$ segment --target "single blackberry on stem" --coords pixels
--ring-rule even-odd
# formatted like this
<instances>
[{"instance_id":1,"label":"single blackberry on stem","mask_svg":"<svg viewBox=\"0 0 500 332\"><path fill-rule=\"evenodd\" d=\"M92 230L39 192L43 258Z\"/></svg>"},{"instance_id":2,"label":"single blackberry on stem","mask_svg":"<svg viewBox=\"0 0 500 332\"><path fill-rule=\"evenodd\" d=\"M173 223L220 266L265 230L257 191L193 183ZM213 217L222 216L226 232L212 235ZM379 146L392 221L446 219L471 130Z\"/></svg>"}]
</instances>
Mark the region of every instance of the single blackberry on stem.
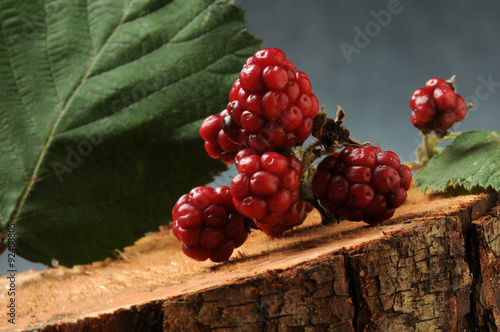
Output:
<instances>
[{"instance_id":1,"label":"single blackberry on stem","mask_svg":"<svg viewBox=\"0 0 500 332\"><path fill-rule=\"evenodd\" d=\"M415 161L410 164L415 167L420 167L426 165L430 159L434 157L438 152L437 144L443 140L453 139L457 133L451 133L449 132L455 123L462 121L467 116L467 110L475 105L471 103L466 103L464 99L457 91L455 84L455 75L448 80L444 80L440 78L432 78L425 82L424 87L415 90L410 99L409 104L411 111L410 119L413 126L422 131L422 144L417 148ZM435 136L430 134L435 133Z\"/></svg>"},{"instance_id":2,"label":"single blackberry on stem","mask_svg":"<svg viewBox=\"0 0 500 332\"><path fill-rule=\"evenodd\" d=\"M441 138L448 134L448 130L456 123L464 119L467 113L467 109L473 106L472 104L467 105L462 96L457 93L454 83L455 75L450 80L446 81L440 78L431 78L424 84L424 88L420 88L414 91L410 99L410 107L412 111L410 119L413 125L424 133L424 135L434 132Z\"/></svg>"}]
</instances>

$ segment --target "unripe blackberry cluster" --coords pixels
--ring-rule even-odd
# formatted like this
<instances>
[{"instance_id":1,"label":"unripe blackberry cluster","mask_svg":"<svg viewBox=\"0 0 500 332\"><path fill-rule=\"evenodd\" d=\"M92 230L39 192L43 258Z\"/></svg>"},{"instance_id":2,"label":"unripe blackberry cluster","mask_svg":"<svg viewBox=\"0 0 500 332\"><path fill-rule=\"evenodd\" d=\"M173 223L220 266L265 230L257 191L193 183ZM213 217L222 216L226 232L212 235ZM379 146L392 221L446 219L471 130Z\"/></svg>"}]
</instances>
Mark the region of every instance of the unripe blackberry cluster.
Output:
<instances>
[{"instance_id":1,"label":"unripe blackberry cluster","mask_svg":"<svg viewBox=\"0 0 500 332\"><path fill-rule=\"evenodd\" d=\"M237 212L233 204L233 199L227 186L221 186L214 189L210 187L203 186L194 188L187 194L180 197L172 211L173 223L173 234L183 243L182 250L189 257L202 262L208 258L214 262L222 262L229 259L234 249L242 245L247 239L249 230L247 225L245 225L243 216Z\"/></svg>"},{"instance_id":2,"label":"unripe blackberry cluster","mask_svg":"<svg viewBox=\"0 0 500 332\"><path fill-rule=\"evenodd\" d=\"M381 151L379 147L367 146L360 147L347 147L339 153L330 154L320 162L312 181L313 193L320 201L322 206L331 213L338 213L347 220L356 221L364 221L370 224L376 224L392 217L395 211L405 200L411 184L412 174L408 166L401 164L397 155L390 151Z\"/></svg>"},{"instance_id":3,"label":"unripe blackberry cluster","mask_svg":"<svg viewBox=\"0 0 500 332\"><path fill-rule=\"evenodd\" d=\"M259 229L271 237L279 237L286 231L302 223L314 206L324 215L324 208L335 214L339 213L349 220L363 220L370 223L378 223L392 216L395 208L402 204L411 182L411 173L406 166L400 165L399 159L393 152L382 152L376 147L349 147L338 153L328 156L319 164L315 174L313 160L324 154L325 150L304 149L300 161L291 148L301 145L311 135L314 126L317 145L327 147L342 145L359 144L350 138L346 129L341 126L341 116L337 113L338 120L331 120L323 113L316 119L319 125L313 126L319 107L318 99L311 91L311 84L306 74L297 70L281 50L271 48L261 50L247 60L229 94L229 104L220 114L207 117L200 126L200 135L203 139L207 153L227 164L236 164L238 174L232 179L230 187L197 187L181 197L173 208L172 215L174 220L173 233L183 244L182 249L187 256L200 261L208 259L218 263L229 259L234 249L243 244L248 236L250 227ZM309 186L311 181L314 197ZM320 128L330 128L324 131Z\"/></svg>"},{"instance_id":4,"label":"unripe blackberry cluster","mask_svg":"<svg viewBox=\"0 0 500 332\"><path fill-rule=\"evenodd\" d=\"M424 133L436 132L440 136L444 136L454 123L463 120L467 113L467 106L463 97L456 93L454 88L451 84L444 80L439 78L433 78L428 80L422 88L415 90L410 99L410 107L412 110L411 117L411 121L413 125Z\"/></svg>"}]
</instances>

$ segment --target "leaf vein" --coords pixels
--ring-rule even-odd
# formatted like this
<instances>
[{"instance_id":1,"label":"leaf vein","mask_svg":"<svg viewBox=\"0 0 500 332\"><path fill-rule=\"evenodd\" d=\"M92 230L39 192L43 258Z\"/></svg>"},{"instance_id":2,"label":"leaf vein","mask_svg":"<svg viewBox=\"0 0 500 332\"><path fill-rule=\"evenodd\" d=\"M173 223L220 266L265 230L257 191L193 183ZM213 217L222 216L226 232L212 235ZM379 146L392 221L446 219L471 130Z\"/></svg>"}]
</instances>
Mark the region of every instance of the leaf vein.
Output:
<instances>
[{"instance_id":1,"label":"leaf vein","mask_svg":"<svg viewBox=\"0 0 500 332\"><path fill-rule=\"evenodd\" d=\"M9 61L17 92L17 94L22 105L23 110L25 111L32 126L38 139L39 139L41 146L42 144L42 140L35 122L33 118L31 113L27 107L23 97L20 89L18 76L16 74L15 67L13 62L11 53L9 49L5 32L3 25L0 24L1 29L3 38L5 43L5 48Z\"/></svg>"},{"instance_id":2,"label":"leaf vein","mask_svg":"<svg viewBox=\"0 0 500 332\"><path fill-rule=\"evenodd\" d=\"M16 150L15 145L14 145L10 136L7 132L8 131L3 131L5 132L7 136L7 140L9 141L9 145L15 157L15 158L19 165L21 169L24 176L26 182L30 181L29 180L28 176L25 169L20 157ZM0 223L1 226L3 224L1 223Z\"/></svg>"},{"instance_id":3,"label":"leaf vein","mask_svg":"<svg viewBox=\"0 0 500 332\"><path fill-rule=\"evenodd\" d=\"M93 53L95 57L94 44L92 38L92 36L90 24L90 17L89 8L89 4L88 0L86 0L86 13L87 19L86 19L88 31L90 44L92 51L92 55Z\"/></svg>"},{"instance_id":4,"label":"leaf vein","mask_svg":"<svg viewBox=\"0 0 500 332\"><path fill-rule=\"evenodd\" d=\"M224 56L218 59L197 71L193 72L187 76L181 77L177 80L173 81L159 89L150 93L146 94L142 97L129 104L125 105L122 109L118 109L112 114L116 114L125 111L139 103L147 99L156 94L164 92L164 90L174 85L192 77L206 70L211 65L229 55L230 54L225 54ZM80 129L93 124L106 118L111 115L107 115L76 127L70 128L66 130L57 133L53 136L57 136L71 132L71 131ZM224 76L233 74L235 73L225 73ZM221 74L209 72L213 74L222 75Z\"/></svg>"},{"instance_id":5,"label":"leaf vein","mask_svg":"<svg viewBox=\"0 0 500 332\"><path fill-rule=\"evenodd\" d=\"M16 218L28 195L36 179L36 177L48 148L54 136L57 127L70 102L76 93L85 81L88 74L95 63L101 51L106 43L120 25L129 8L126 6L122 15L116 26L109 36L100 48L93 60L89 65L89 67L79 83L75 88L64 105L60 109L59 113L43 146L30 179L19 201L15 208L10 220L11 223L15 222ZM47 32L46 33L46 49L51 72L56 92L57 94L57 91L48 49L48 21L47 8L44 6L45 14L45 19ZM59 103L60 103L59 96L57 97ZM135 0L131 0L131 3Z\"/></svg>"},{"instance_id":6,"label":"leaf vein","mask_svg":"<svg viewBox=\"0 0 500 332\"><path fill-rule=\"evenodd\" d=\"M127 65L134 63L151 54L171 44L174 44L178 42L172 42L172 40L199 16L211 5L207 5L207 7L203 8L200 12L195 15L191 21L176 32L169 40L162 44L141 55L141 56L131 61L124 63L116 65L118 66L108 68L107 70L97 73L94 75L89 75L86 79L94 78L112 71ZM213 29L211 29L193 39L186 40L178 43L187 42L193 40L202 36L214 30L216 27ZM140 18L138 17L133 20L127 22L124 24L128 24Z\"/></svg>"}]
</instances>

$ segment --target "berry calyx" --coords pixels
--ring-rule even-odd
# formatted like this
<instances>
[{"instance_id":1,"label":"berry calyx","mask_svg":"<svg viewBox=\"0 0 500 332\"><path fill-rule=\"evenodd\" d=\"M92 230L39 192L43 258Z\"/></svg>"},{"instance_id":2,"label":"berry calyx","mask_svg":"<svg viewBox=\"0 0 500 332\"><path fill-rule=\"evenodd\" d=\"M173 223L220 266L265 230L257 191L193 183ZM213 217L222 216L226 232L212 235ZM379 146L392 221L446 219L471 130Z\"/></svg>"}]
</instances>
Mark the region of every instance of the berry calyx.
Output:
<instances>
[{"instance_id":1,"label":"berry calyx","mask_svg":"<svg viewBox=\"0 0 500 332\"><path fill-rule=\"evenodd\" d=\"M339 153L334 153L327 156L319 163L312 180L312 188L314 196L320 201L322 207L333 214L339 214L347 220L356 221L364 221L370 224L377 224L392 217L395 211L406 199L406 191L410 188L412 176L411 171L408 166L401 164L398 156L390 151L381 151L379 147L367 146L359 147L346 147Z\"/></svg>"},{"instance_id":2,"label":"berry calyx","mask_svg":"<svg viewBox=\"0 0 500 332\"><path fill-rule=\"evenodd\" d=\"M225 186L214 188L202 186L194 188L187 194L180 197L172 210L173 224L173 233L176 238L183 243L182 248L184 254L193 259L200 261L208 259L214 262L222 262L228 260L235 249L242 245L248 237L249 229L245 223L242 215L237 212L233 204L229 188Z\"/></svg>"}]
</instances>

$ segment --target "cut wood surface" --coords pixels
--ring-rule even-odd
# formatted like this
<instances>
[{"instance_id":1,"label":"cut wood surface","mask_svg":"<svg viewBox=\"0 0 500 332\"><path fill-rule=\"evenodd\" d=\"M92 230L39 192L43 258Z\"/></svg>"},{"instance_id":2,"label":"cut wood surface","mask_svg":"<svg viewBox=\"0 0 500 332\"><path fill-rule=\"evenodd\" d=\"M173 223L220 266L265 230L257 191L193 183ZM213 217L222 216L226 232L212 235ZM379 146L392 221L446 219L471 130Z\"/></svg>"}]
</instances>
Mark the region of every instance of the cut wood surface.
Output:
<instances>
[{"instance_id":1,"label":"cut wood surface","mask_svg":"<svg viewBox=\"0 0 500 332\"><path fill-rule=\"evenodd\" d=\"M280 239L270 239L260 232L252 232L248 240L227 263L196 262L184 256L169 227L146 236L112 258L89 265L51 268L43 271L27 271L16 275L16 325L9 324L5 315L1 315L0 330L78 331L83 330L110 331L407 331L432 331L493 330L500 325L500 236L498 194L471 195L452 197L424 195L411 188L406 202L392 219L379 226L370 226L364 223L343 221L327 226L321 225L319 214L314 210L301 226L287 233ZM7 293L8 279L1 277L0 306L4 312L9 300Z\"/></svg>"}]
</instances>

